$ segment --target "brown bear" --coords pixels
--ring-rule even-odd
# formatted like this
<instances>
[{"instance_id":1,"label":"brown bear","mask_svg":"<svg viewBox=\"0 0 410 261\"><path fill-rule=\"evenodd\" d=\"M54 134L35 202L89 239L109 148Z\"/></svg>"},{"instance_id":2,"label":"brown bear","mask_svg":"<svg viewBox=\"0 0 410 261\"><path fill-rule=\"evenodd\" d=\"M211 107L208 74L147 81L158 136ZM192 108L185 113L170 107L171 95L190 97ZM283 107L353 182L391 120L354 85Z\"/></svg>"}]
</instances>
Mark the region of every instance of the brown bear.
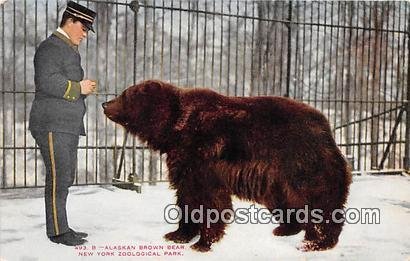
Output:
<instances>
[{"instance_id":1,"label":"brown bear","mask_svg":"<svg viewBox=\"0 0 410 261\"><path fill-rule=\"evenodd\" d=\"M322 218L299 223L294 212L273 231L273 235L282 236L297 234L304 229L305 237L300 249L304 251L323 250L335 247L344 222L342 213L351 181L351 174L344 158L335 143L327 119L317 110L303 103L282 97L226 97L208 89L182 89L165 82L154 80L148 80L128 88L118 97L103 104L104 112L109 119L123 126L151 148L167 155L167 165L171 187L176 189L177 205L183 210L178 229L165 235L165 239L180 243L186 243L199 234L200 238L191 248L200 251L209 251L212 244L223 237L227 219L232 212L232 195L264 205L269 211L280 210L287 211L307 208L318 210ZM212 223L205 219L200 222L188 213L202 208L204 211L211 210L226 214L225 218Z\"/></svg>"}]
</instances>

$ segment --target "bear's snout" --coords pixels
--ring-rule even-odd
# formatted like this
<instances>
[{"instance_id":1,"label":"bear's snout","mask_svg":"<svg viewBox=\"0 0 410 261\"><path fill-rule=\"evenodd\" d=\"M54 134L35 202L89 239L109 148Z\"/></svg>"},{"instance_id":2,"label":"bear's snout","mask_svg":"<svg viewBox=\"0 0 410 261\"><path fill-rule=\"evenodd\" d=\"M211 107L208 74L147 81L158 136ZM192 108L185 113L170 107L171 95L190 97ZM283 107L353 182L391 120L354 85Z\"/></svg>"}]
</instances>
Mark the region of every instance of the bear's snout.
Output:
<instances>
[{"instance_id":1,"label":"bear's snout","mask_svg":"<svg viewBox=\"0 0 410 261\"><path fill-rule=\"evenodd\" d=\"M112 108L111 107L113 106L110 106L111 102L110 101L104 102L102 103L102 107L105 115L111 119L112 118L111 116L112 112Z\"/></svg>"},{"instance_id":2,"label":"bear's snout","mask_svg":"<svg viewBox=\"0 0 410 261\"><path fill-rule=\"evenodd\" d=\"M107 101L102 103L101 105L103 109L104 114L111 120L117 123L120 123L120 118L122 117L119 117L118 111L121 111L122 106L118 99L112 99L114 100Z\"/></svg>"}]
</instances>

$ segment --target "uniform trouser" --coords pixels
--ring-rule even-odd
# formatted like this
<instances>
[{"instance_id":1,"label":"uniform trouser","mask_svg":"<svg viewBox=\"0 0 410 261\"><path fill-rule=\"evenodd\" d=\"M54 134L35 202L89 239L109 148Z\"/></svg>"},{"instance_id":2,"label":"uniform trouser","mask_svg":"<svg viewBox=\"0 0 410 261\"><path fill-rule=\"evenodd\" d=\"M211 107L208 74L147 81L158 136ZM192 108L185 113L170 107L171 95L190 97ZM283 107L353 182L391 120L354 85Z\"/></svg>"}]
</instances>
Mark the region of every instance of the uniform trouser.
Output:
<instances>
[{"instance_id":1,"label":"uniform trouser","mask_svg":"<svg viewBox=\"0 0 410 261\"><path fill-rule=\"evenodd\" d=\"M36 141L40 149L43 160L46 168L45 189L46 230L49 237L59 235L68 231L69 229L66 210L66 205L68 193L68 189L73 183L75 175L77 160L77 151L79 139L78 135L56 132L39 132L41 133L31 132Z\"/></svg>"}]
</instances>

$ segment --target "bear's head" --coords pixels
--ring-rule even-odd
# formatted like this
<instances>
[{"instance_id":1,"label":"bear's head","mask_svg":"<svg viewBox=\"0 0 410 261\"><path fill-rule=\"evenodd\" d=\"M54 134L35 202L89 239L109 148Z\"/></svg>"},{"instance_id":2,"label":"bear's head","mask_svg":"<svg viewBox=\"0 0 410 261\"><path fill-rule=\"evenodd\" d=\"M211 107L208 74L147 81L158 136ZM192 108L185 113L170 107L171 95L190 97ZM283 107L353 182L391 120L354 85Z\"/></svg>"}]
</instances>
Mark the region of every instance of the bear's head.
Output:
<instances>
[{"instance_id":1,"label":"bear's head","mask_svg":"<svg viewBox=\"0 0 410 261\"><path fill-rule=\"evenodd\" d=\"M164 136L168 136L179 114L179 102L178 89L170 84L164 82L152 80L148 80L130 87L123 91L121 95L109 101L102 104L106 116L111 120L123 126L126 130L139 137L142 141L146 141L156 149L156 144L163 143Z\"/></svg>"}]
</instances>

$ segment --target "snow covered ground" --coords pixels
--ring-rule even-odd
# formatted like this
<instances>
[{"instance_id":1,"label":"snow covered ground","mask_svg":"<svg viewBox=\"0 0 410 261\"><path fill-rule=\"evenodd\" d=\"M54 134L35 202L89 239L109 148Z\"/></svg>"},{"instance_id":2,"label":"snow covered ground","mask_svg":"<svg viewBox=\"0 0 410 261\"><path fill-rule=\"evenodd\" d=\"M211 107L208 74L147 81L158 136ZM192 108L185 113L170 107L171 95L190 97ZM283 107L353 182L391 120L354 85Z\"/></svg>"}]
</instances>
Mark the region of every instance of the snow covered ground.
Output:
<instances>
[{"instance_id":1,"label":"snow covered ground","mask_svg":"<svg viewBox=\"0 0 410 261\"><path fill-rule=\"evenodd\" d=\"M68 201L69 221L73 228L89 233L88 244L80 249L50 243L45 234L45 228L43 200L43 189L30 189L0 190L0 260L17 261L46 260L60 261L67 260L219 260L410 260L410 178L401 176L356 176L352 185L347 208L380 208L380 224L346 224L335 249L326 251L306 253L298 251L296 247L303 238L303 233L288 237L276 237L271 234L275 224L232 224L228 226L225 237L218 243L214 244L211 252L207 253L194 252L189 248L190 244L182 245L173 244L165 241L162 236L166 233L174 230L177 226L164 222L164 207L174 202L174 191L169 190L167 182L156 186L144 186L142 194L107 186L73 187ZM234 199L234 207L248 207L251 203ZM135 250L116 250L123 247ZM118 257L118 253L132 256Z\"/></svg>"}]
</instances>

